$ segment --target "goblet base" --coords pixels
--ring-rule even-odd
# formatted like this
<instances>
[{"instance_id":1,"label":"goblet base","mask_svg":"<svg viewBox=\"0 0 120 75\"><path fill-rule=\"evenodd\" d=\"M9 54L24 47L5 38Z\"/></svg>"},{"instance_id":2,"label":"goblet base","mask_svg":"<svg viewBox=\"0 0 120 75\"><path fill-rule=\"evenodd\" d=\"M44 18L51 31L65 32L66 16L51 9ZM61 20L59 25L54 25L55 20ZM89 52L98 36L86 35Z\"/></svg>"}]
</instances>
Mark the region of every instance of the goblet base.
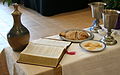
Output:
<instances>
[{"instance_id":1,"label":"goblet base","mask_svg":"<svg viewBox=\"0 0 120 75\"><path fill-rule=\"evenodd\" d=\"M108 36L106 37L107 36L103 37L100 41L104 42L106 45L114 45L118 42L111 36Z\"/></svg>"},{"instance_id":2,"label":"goblet base","mask_svg":"<svg viewBox=\"0 0 120 75\"><path fill-rule=\"evenodd\" d=\"M90 31L94 33L98 33L98 30L103 28L100 26L92 26L91 28L90 26Z\"/></svg>"}]
</instances>

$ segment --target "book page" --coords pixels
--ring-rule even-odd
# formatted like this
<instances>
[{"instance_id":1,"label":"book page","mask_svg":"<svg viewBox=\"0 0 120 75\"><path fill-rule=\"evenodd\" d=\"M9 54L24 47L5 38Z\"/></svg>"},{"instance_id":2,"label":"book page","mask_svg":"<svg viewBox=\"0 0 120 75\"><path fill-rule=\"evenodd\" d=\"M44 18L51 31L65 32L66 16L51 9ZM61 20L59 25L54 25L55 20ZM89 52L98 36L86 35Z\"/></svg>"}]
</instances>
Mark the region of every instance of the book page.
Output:
<instances>
[{"instance_id":1,"label":"book page","mask_svg":"<svg viewBox=\"0 0 120 75\"><path fill-rule=\"evenodd\" d=\"M71 42L61 41L56 40L44 39L40 38L39 40L32 42L35 43L46 45L59 46L65 47L69 45L70 43Z\"/></svg>"},{"instance_id":2,"label":"book page","mask_svg":"<svg viewBox=\"0 0 120 75\"><path fill-rule=\"evenodd\" d=\"M21 53L26 54L37 56L47 57L52 58L59 58L64 49L64 47L55 46L45 45L38 44L32 43L30 43L26 49L24 49L26 50Z\"/></svg>"},{"instance_id":3,"label":"book page","mask_svg":"<svg viewBox=\"0 0 120 75\"><path fill-rule=\"evenodd\" d=\"M37 56L39 56L51 58L59 58L63 51L70 43L71 42L59 41L47 39L41 39L39 40L41 41L37 42L31 43L33 42L29 43L29 44L22 53L23 54L27 54Z\"/></svg>"}]
</instances>

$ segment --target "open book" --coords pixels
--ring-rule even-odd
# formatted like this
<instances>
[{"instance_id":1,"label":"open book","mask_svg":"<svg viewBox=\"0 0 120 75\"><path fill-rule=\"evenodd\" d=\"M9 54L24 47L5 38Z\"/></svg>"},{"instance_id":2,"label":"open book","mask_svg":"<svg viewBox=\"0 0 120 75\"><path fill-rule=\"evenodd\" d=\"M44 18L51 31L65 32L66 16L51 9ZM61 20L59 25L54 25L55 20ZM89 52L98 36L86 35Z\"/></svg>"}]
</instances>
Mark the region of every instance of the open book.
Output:
<instances>
[{"instance_id":1,"label":"open book","mask_svg":"<svg viewBox=\"0 0 120 75\"><path fill-rule=\"evenodd\" d=\"M34 42L30 42L26 48L20 53L20 57L17 62L19 62L31 64L41 65L45 66L56 67L62 58L66 51L66 49L71 43L72 42L60 41L56 40L44 39L39 39L39 40Z\"/></svg>"}]
</instances>

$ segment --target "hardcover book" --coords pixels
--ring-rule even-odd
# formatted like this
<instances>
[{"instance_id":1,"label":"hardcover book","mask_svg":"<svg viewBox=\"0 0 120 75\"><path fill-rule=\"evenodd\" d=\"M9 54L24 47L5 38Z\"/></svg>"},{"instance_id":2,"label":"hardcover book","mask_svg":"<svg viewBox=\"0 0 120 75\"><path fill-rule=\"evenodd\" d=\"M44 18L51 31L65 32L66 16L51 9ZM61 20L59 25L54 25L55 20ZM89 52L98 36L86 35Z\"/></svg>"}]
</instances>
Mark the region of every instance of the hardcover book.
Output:
<instances>
[{"instance_id":1,"label":"hardcover book","mask_svg":"<svg viewBox=\"0 0 120 75\"><path fill-rule=\"evenodd\" d=\"M30 64L42 65L45 66L56 67L62 58L65 53L68 46L70 46L71 42L62 41L47 39L39 39L38 41L34 42L30 42L26 48L20 53L20 56L17 62L25 63Z\"/></svg>"}]
</instances>

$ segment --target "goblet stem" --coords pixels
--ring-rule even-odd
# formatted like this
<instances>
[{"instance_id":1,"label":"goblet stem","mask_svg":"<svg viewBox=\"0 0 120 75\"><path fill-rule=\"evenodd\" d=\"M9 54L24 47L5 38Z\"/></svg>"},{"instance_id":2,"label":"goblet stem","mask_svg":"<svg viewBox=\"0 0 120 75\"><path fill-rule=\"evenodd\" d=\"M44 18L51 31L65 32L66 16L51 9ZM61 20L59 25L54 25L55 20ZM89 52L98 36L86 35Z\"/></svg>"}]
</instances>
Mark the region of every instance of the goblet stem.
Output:
<instances>
[{"instance_id":1,"label":"goblet stem","mask_svg":"<svg viewBox=\"0 0 120 75\"><path fill-rule=\"evenodd\" d=\"M107 29L107 34L100 40L103 42L107 45L113 45L117 43L117 42L111 35L112 31L111 33L111 29Z\"/></svg>"},{"instance_id":2,"label":"goblet stem","mask_svg":"<svg viewBox=\"0 0 120 75\"><path fill-rule=\"evenodd\" d=\"M107 36L111 36L111 32L112 34L111 29L107 29L108 33L107 31Z\"/></svg>"},{"instance_id":3,"label":"goblet stem","mask_svg":"<svg viewBox=\"0 0 120 75\"><path fill-rule=\"evenodd\" d=\"M99 19L96 19L96 28L101 29L102 29L100 25L98 24L100 23Z\"/></svg>"},{"instance_id":4,"label":"goblet stem","mask_svg":"<svg viewBox=\"0 0 120 75\"><path fill-rule=\"evenodd\" d=\"M99 26L99 22L100 23L99 19L96 19L96 26L100 27Z\"/></svg>"},{"instance_id":5,"label":"goblet stem","mask_svg":"<svg viewBox=\"0 0 120 75\"><path fill-rule=\"evenodd\" d=\"M95 33L98 33L98 30L101 29L102 29L100 25L98 24L100 23L99 19L96 19L93 23L92 28L91 26L91 31Z\"/></svg>"}]
</instances>

